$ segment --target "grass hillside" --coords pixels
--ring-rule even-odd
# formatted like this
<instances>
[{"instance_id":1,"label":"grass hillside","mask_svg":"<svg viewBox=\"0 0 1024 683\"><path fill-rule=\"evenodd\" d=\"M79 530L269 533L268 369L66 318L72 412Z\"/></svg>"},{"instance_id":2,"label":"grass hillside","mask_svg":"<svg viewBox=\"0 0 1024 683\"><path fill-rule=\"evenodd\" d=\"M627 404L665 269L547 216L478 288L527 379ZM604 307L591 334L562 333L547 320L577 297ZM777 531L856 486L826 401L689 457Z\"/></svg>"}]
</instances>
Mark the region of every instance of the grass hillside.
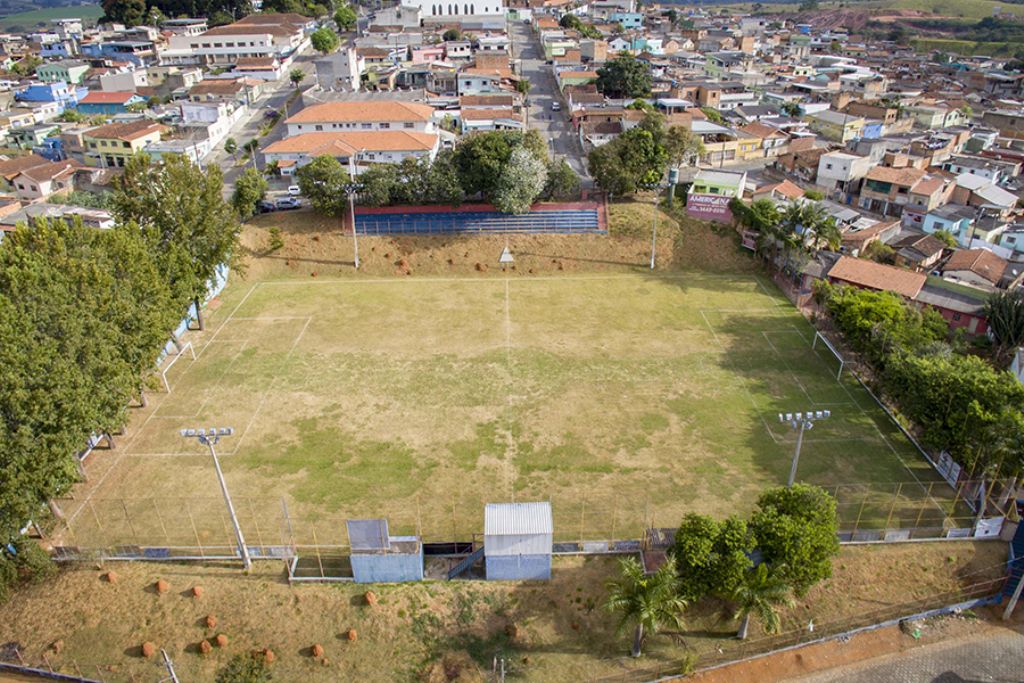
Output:
<instances>
[{"instance_id":1,"label":"grass hillside","mask_svg":"<svg viewBox=\"0 0 1024 683\"><path fill-rule=\"evenodd\" d=\"M60 7L35 10L13 14L0 18L0 30L7 31L15 30L19 27L25 30L31 29L42 23L48 23L52 20L63 18L78 18L88 21L96 21L103 15L103 11L99 4L90 4L88 5Z\"/></svg>"}]
</instances>

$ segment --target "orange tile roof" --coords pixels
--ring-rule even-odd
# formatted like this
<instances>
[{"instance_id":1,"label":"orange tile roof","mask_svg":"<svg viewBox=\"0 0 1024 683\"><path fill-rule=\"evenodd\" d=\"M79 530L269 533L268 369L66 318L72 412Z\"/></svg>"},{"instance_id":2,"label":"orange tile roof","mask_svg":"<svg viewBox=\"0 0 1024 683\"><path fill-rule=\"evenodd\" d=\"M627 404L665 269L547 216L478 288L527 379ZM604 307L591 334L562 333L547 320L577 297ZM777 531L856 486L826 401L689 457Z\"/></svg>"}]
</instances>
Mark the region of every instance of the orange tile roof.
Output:
<instances>
[{"instance_id":1,"label":"orange tile roof","mask_svg":"<svg viewBox=\"0 0 1024 683\"><path fill-rule=\"evenodd\" d=\"M892 292L911 299L917 295L928 279L925 274L847 256L842 256L829 272L827 277L874 290Z\"/></svg>"},{"instance_id":2,"label":"orange tile roof","mask_svg":"<svg viewBox=\"0 0 1024 683\"><path fill-rule=\"evenodd\" d=\"M785 179L781 182L757 189L754 195L768 194L777 192L789 199L797 199L803 197L805 194L804 190L788 179Z\"/></svg>"},{"instance_id":3,"label":"orange tile roof","mask_svg":"<svg viewBox=\"0 0 1024 683\"><path fill-rule=\"evenodd\" d=\"M881 166L876 166L870 170L866 176L867 180L874 180L899 185L912 186L927 174L924 170L911 167L896 168Z\"/></svg>"},{"instance_id":4,"label":"orange tile roof","mask_svg":"<svg viewBox=\"0 0 1024 683\"><path fill-rule=\"evenodd\" d=\"M310 106L289 118L285 123L344 122L361 122L365 121L386 122L407 122L428 121L433 113L433 108L426 105L397 101L386 101L352 101L323 103Z\"/></svg>"},{"instance_id":5,"label":"orange tile roof","mask_svg":"<svg viewBox=\"0 0 1024 683\"><path fill-rule=\"evenodd\" d=\"M375 151L430 151L437 143L438 138L437 134L406 131L367 131L365 132L315 132L296 135L273 143L264 149L264 153L288 153L318 156L334 152L347 155L360 150Z\"/></svg>"},{"instance_id":6,"label":"orange tile roof","mask_svg":"<svg viewBox=\"0 0 1024 683\"><path fill-rule=\"evenodd\" d=\"M124 104L135 96L135 92L109 92L91 91L79 102L82 104Z\"/></svg>"},{"instance_id":7,"label":"orange tile roof","mask_svg":"<svg viewBox=\"0 0 1024 683\"><path fill-rule=\"evenodd\" d=\"M950 257L943 272L962 270L970 271L984 278L993 284L997 284L1008 266L1008 262L987 249L970 249L957 251Z\"/></svg>"},{"instance_id":8,"label":"orange tile roof","mask_svg":"<svg viewBox=\"0 0 1024 683\"><path fill-rule=\"evenodd\" d=\"M50 163L46 158L36 154L31 154L26 156L22 156L0 161L0 175L8 179L12 178L28 169L44 165Z\"/></svg>"},{"instance_id":9,"label":"orange tile roof","mask_svg":"<svg viewBox=\"0 0 1024 683\"><path fill-rule=\"evenodd\" d=\"M751 122L739 128L739 130L763 139L770 137L785 137L785 133L771 126L757 122Z\"/></svg>"},{"instance_id":10,"label":"orange tile roof","mask_svg":"<svg viewBox=\"0 0 1024 683\"><path fill-rule=\"evenodd\" d=\"M146 120L140 120L127 123L114 123L101 126L88 131L84 135L93 138L116 139L130 141L149 135L155 132L162 133L170 129L166 126Z\"/></svg>"}]
</instances>

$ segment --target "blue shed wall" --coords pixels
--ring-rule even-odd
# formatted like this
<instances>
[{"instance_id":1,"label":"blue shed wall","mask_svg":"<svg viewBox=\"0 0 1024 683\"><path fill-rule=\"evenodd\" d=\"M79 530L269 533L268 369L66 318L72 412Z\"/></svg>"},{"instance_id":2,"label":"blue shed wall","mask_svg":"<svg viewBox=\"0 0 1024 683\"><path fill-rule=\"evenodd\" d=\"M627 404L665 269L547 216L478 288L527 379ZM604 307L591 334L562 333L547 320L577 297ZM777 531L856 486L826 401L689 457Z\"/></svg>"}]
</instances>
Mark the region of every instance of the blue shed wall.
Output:
<instances>
[{"instance_id":1,"label":"blue shed wall","mask_svg":"<svg viewBox=\"0 0 1024 683\"><path fill-rule=\"evenodd\" d=\"M486 556L486 579L491 580L549 580L551 576L551 554L533 555Z\"/></svg>"},{"instance_id":2,"label":"blue shed wall","mask_svg":"<svg viewBox=\"0 0 1024 683\"><path fill-rule=\"evenodd\" d=\"M352 554L350 558L354 579L356 583L384 583L418 581L423 579L423 559L422 550L416 554Z\"/></svg>"}]
</instances>

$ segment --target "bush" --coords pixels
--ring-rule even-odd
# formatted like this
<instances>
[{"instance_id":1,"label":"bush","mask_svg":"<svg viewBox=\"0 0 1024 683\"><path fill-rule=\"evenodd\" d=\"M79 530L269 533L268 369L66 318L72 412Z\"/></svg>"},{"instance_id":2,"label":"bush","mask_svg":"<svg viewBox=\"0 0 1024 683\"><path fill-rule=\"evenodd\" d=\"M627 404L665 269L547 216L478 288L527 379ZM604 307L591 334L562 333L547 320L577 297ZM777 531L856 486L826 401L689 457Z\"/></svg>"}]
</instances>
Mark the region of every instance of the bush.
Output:
<instances>
[{"instance_id":1,"label":"bush","mask_svg":"<svg viewBox=\"0 0 1024 683\"><path fill-rule=\"evenodd\" d=\"M702 515L687 514L676 533L675 542L671 552L676 562L683 597L692 602L710 595L727 595L733 590L751 564L748 554L752 549L753 543L744 520L734 517L730 517L721 522Z\"/></svg>"},{"instance_id":2,"label":"bush","mask_svg":"<svg viewBox=\"0 0 1024 683\"><path fill-rule=\"evenodd\" d=\"M215 683L265 683L272 680L272 675L268 666L263 659L250 655L239 655L234 657L221 669L216 673Z\"/></svg>"},{"instance_id":3,"label":"bush","mask_svg":"<svg viewBox=\"0 0 1024 683\"><path fill-rule=\"evenodd\" d=\"M5 601L20 582L27 582L36 583L42 581L56 573L57 567L43 548L37 542L24 538L20 538L10 544L15 552L10 552L5 546L0 551L0 602Z\"/></svg>"}]
</instances>

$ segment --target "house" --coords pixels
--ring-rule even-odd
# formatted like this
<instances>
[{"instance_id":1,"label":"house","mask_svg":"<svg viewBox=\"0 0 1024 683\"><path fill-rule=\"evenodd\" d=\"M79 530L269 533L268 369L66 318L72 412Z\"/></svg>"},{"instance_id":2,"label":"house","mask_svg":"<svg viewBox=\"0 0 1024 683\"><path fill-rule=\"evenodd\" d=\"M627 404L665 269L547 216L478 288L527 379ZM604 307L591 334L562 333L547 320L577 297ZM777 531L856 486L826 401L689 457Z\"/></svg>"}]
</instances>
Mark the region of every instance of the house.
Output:
<instances>
[{"instance_id":1,"label":"house","mask_svg":"<svg viewBox=\"0 0 1024 683\"><path fill-rule=\"evenodd\" d=\"M859 193L862 179L867 175L872 166L870 158L838 151L822 154L818 161L817 177L815 184L820 187L831 197L838 201L845 203L850 203L853 197Z\"/></svg>"},{"instance_id":2,"label":"house","mask_svg":"<svg viewBox=\"0 0 1024 683\"><path fill-rule=\"evenodd\" d=\"M1018 283L1022 279L1009 268L1009 262L986 249L966 249L955 251L941 270L944 278L991 290L998 288L1005 289Z\"/></svg>"},{"instance_id":3,"label":"house","mask_svg":"<svg viewBox=\"0 0 1024 683\"><path fill-rule=\"evenodd\" d=\"M760 199L770 199L779 202L791 202L803 198L805 194L803 189L786 178L781 182L772 184L757 188L752 195L752 199L756 201Z\"/></svg>"},{"instance_id":4,"label":"house","mask_svg":"<svg viewBox=\"0 0 1024 683\"><path fill-rule=\"evenodd\" d=\"M298 14L259 13L250 15L231 24L215 27L197 36L171 36L170 48L190 51L201 63L213 66L234 66L243 58L276 58L285 64L290 64L295 55L309 42L307 32L312 29L311 20Z\"/></svg>"},{"instance_id":5,"label":"house","mask_svg":"<svg viewBox=\"0 0 1024 683\"><path fill-rule=\"evenodd\" d=\"M67 108L75 106L79 100L88 93L88 89L73 86L61 81L62 82L33 83L24 89L16 93L16 99L21 102L32 103L56 103L58 107L58 113L62 112Z\"/></svg>"},{"instance_id":6,"label":"house","mask_svg":"<svg viewBox=\"0 0 1024 683\"><path fill-rule=\"evenodd\" d=\"M140 68L130 68L126 69L121 69L100 75L100 86L103 91L108 92L135 92L140 88L147 87L150 85L147 70Z\"/></svg>"},{"instance_id":7,"label":"house","mask_svg":"<svg viewBox=\"0 0 1024 683\"><path fill-rule=\"evenodd\" d=\"M910 191L913 186L927 175L926 171L911 167L897 168L876 166L866 174L858 202L860 207L869 211L888 216L899 216L909 201Z\"/></svg>"},{"instance_id":8,"label":"house","mask_svg":"<svg viewBox=\"0 0 1024 683\"><path fill-rule=\"evenodd\" d=\"M906 107L905 112L914 118L916 123L923 128L933 130L947 128L964 124L966 118L961 110L943 105L916 104Z\"/></svg>"},{"instance_id":9,"label":"house","mask_svg":"<svg viewBox=\"0 0 1024 683\"><path fill-rule=\"evenodd\" d=\"M987 332L988 326L985 308L989 293L985 291L933 276L929 276L926 283L916 297L915 302L929 307L937 312L945 319L951 330L963 330L972 335L979 335Z\"/></svg>"},{"instance_id":10,"label":"house","mask_svg":"<svg viewBox=\"0 0 1024 683\"><path fill-rule=\"evenodd\" d=\"M898 235L901 227L899 221L858 221L853 227L843 232L841 238L841 251L854 255L862 254L869 245L874 242L888 242Z\"/></svg>"},{"instance_id":11,"label":"house","mask_svg":"<svg viewBox=\"0 0 1024 683\"><path fill-rule=\"evenodd\" d=\"M954 190L951 195L951 200L965 205L979 207L1005 216L1018 204L1017 196L997 186L990 181L979 176L966 173L956 177Z\"/></svg>"},{"instance_id":12,"label":"house","mask_svg":"<svg viewBox=\"0 0 1024 683\"><path fill-rule=\"evenodd\" d=\"M0 191L7 192L13 191L15 188L12 182L14 178L24 171L48 164L49 160L37 154L30 154L23 156L19 156L7 159L0 160Z\"/></svg>"},{"instance_id":13,"label":"house","mask_svg":"<svg viewBox=\"0 0 1024 683\"><path fill-rule=\"evenodd\" d=\"M263 150L264 157L267 163L277 163L283 175L292 175L296 169L309 163L318 156L332 156L347 166L351 158L357 166L367 163L398 163L410 157L433 161L440 147L440 138L437 134L403 130L383 131L315 132L296 135L273 143Z\"/></svg>"},{"instance_id":14,"label":"house","mask_svg":"<svg viewBox=\"0 0 1024 683\"><path fill-rule=\"evenodd\" d=\"M146 147L150 143L160 140L163 134L169 130L167 126L146 120L140 120L127 123L113 123L97 127L82 135L85 146L84 162L90 166L111 167L123 167L129 158Z\"/></svg>"},{"instance_id":15,"label":"house","mask_svg":"<svg viewBox=\"0 0 1024 683\"><path fill-rule=\"evenodd\" d=\"M288 136L309 132L344 131L399 130L427 133L434 131L433 115L434 109L427 105L395 100L377 100L373 101L341 101L310 105L286 120Z\"/></svg>"},{"instance_id":16,"label":"house","mask_svg":"<svg viewBox=\"0 0 1024 683\"><path fill-rule=\"evenodd\" d=\"M940 231L947 232L955 237L960 245L964 247L969 247L974 235L973 227L979 213L975 209L954 203L948 203L926 213L921 222L921 228L925 233L932 234Z\"/></svg>"},{"instance_id":17,"label":"house","mask_svg":"<svg viewBox=\"0 0 1024 683\"><path fill-rule=\"evenodd\" d=\"M55 204L44 202L35 202L8 212L8 206L0 207L0 230L13 230L18 224L27 223L40 218L72 220L81 220L84 226L99 229L109 229L114 227L115 221L109 211L87 208L64 204Z\"/></svg>"},{"instance_id":18,"label":"house","mask_svg":"<svg viewBox=\"0 0 1024 683\"><path fill-rule=\"evenodd\" d=\"M901 266L920 271L929 271L941 258L946 245L940 240L928 234L915 232L905 233L900 233L894 241L888 243L895 251L895 264Z\"/></svg>"},{"instance_id":19,"label":"house","mask_svg":"<svg viewBox=\"0 0 1024 683\"><path fill-rule=\"evenodd\" d=\"M910 227L920 228L923 224L923 217L930 211L948 203L955 186L947 176L940 174L924 176L910 188L902 216L903 223Z\"/></svg>"},{"instance_id":20,"label":"house","mask_svg":"<svg viewBox=\"0 0 1024 683\"><path fill-rule=\"evenodd\" d=\"M56 193L69 192L74 189L74 177L78 164L72 161L65 160L32 167L21 172L12 179L11 183L15 189L15 193L18 198L27 201L34 201L46 198Z\"/></svg>"},{"instance_id":21,"label":"house","mask_svg":"<svg viewBox=\"0 0 1024 683\"><path fill-rule=\"evenodd\" d=\"M128 112L133 105L144 105L146 100L133 92L112 92L92 91L78 102L77 109L81 114L90 115L114 115Z\"/></svg>"},{"instance_id":22,"label":"house","mask_svg":"<svg viewBox=\"0 0 1024 683\"><path fill-rule=\"evenodd\" d=\"M249 104L259 97L262 91L262 81L246 78L238 78L236 79L206 79L190 88L188 95L188 99L193 102L210 102L224 100L231 100L241 104Z\"/></svg>"},{"instance_id":23,"label":"house","mask_svg":"<svg viewBox=\"0 0 1024 683\"><path fill-rule=\"evenodd\" d=\"M90 67L87 63L79 61L61 60L40 65L36 70L36 77L42 82L62 82L77 85L81 84Z\"/></svg>"},{"instance_id":24,"label":"house","mask_svg":"<svg viewBox=\"0 0 1024 683\"><path fill-rule=\"evenodd\" d=\"M927 281L926 275L905 269L843 255L828 272L828 280L834 283L851 285L859 288L892 292L912 301L917 296Z\"/></svg>"},{"instance_id":25,"label":"house","mask_svg":"<svg viewBox=\"0 0 1024 683\"><path fill-rule=\"evenodd\" d=\"M811 130L829 140L843 144L852 139L861 137L865 122L864 118L827 109L816 113L807 114L805 118Z\"/></svg>"},{"instance_id":26,"label":"house","mask_svg":"<svg viewBox=\"0 0 1024 683\"><path fill-rule=\"evenodd\" d=\"M746 172L739 173L699 169L687 193L687 215L700 219L721 222L731 222L733 218L728 203L734 198L742 198L747 178Z\"/></svg>"}]
</instances>

